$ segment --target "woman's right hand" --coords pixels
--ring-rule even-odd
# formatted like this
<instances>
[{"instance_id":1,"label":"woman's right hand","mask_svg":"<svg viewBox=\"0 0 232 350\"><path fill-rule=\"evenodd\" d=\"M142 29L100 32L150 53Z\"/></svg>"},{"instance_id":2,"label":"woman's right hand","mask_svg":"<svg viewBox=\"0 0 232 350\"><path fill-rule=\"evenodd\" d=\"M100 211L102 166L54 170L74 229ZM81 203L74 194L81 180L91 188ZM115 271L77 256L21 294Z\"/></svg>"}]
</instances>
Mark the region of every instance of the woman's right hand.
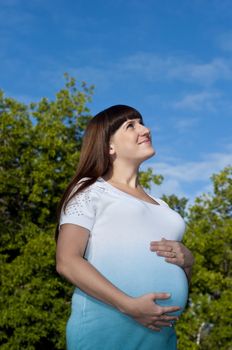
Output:
<instances>
[{"instance_id":1,"label":"woman's right hand","mask_svg":"<svg viewBox=\"0 0 232 350\"><path fill-rule=\"evenodd\" d=\"M171 327L173 322L179 319L179 316L169 315L165 314L168 313L178 311L182 308L178 306L161 306L155 303L156 299L166 299L170 298L170 294L166 293L150 293L137 297L130 297L129 301L126 306L125 313L133 318L138 322L144 326L151 329L156 331L160 331L162 326Z\"/></svg>"}]
</instances>

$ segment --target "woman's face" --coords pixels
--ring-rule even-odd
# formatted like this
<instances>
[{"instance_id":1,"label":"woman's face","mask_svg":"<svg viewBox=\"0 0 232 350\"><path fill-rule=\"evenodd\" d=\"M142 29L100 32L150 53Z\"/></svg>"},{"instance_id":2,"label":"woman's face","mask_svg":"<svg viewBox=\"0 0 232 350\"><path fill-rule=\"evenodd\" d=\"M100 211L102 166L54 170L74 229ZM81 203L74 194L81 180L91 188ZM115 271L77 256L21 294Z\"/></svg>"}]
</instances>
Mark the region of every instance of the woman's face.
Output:
<instances>
[{"instance_id":1,"label":"woman's face","mask_svg":"<svg viewBox=\"0 0 232 350\"><path fill-rule=\"evenodd\" d=\"M132 119L124 122L116 132L112 136L110 140L110 155L117 159L139 162L143 161L151 157L156 153L152 145L150 131L146 126L142 125L140 119Z\"/></svg>"}]
</instances>

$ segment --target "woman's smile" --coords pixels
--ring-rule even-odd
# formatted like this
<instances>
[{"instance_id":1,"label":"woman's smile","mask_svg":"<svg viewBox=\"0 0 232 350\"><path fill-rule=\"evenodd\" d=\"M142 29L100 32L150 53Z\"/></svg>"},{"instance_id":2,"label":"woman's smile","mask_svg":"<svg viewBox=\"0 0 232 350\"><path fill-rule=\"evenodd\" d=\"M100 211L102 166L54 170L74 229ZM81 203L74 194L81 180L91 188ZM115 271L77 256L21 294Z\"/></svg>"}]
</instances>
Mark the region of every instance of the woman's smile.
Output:
<instances>
[{"instance_id":1,"label":"woman's smile","mask_svg":"<svg viewBox=\"0 0 232 350\"><path fill-rule=\"evenodd\" d=\"M138 144L145 144L143 143L147 144L151 144L151 143L150 139L147 139L143 141Z\"/></svg>"}]
</instances>

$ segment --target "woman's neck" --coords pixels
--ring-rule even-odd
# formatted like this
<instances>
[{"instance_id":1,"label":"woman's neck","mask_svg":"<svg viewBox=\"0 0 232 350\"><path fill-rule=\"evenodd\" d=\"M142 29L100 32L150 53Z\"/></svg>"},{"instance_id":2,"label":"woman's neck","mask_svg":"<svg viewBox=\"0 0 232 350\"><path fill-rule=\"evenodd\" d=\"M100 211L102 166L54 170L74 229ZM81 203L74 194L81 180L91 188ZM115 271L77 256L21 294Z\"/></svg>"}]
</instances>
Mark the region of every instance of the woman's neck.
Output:
<instances>
[{"instance_id":1,"label":"woman's neck","mask_svg":"<svg viewBox=\"0 0 232 350\"><path fill-rule=\"evenodd\" d=\"M122 186L125 187L133 189L137 189L139 185L138 178L138 174L134 174L126 176L125 174L123 175L116 175L115 173L112 175L104 176L104 180L114 185Z\"/></svg>"}]
</instances>

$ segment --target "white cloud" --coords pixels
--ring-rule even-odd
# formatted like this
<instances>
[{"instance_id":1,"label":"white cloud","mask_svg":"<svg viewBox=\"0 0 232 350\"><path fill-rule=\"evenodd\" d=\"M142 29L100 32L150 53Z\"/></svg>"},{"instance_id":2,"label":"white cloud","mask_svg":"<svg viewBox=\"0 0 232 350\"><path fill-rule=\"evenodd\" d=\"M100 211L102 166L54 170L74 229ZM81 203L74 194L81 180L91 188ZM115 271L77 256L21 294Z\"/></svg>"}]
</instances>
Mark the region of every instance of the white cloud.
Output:
<instances>
[{"instance_id":1,"label":"white cloud","mask_svg":"<svg viewBox=\"0 0 232 350\"><path fill-rule=\"evenodd\" d=\"M226 60L222 58L216 58L209 62L198 63L185 61L181 62L178 62L171 67L170 68L168 73L170 78L172 78L189 82L194 82L199 83L203 85L209 85L213 84L216 80L223 80L232 79L232 64L230 60Z\"/></svg>"},{"instance_id":2,"label":"white cloud","mask_svg":"<svg viewBox=\"0 0 232 350\"><path fill-rule=\"evenodd\" d=\"M217 80L228 80L232 79L232 61L221 58L216 58L208 62L196 62L195 58L167 56L163 56L153 53L141 52L115 60L112 57L110 61L103 60L100 64L84 66L77 68L74 62L69 62L69 67L65 67L65 71L76 72L83 76L86 81L90 81L98 86L111 85L118 81L122 82L128 79L141 80L152 82L163 81L178 81L197 84L203 86L213 85Z\"/></svg>"},{"instance_id":3,"label":"white cloud","mask_svg":"<svg viewBox=\"0 0 232 350\"><path fill-rule=\"evenodd\" d=\"M214 153L212 154L205 155L203 160L198 162L188 162L176 165L165 163L160 162L153 165L156 171L157 171L165 176L170 176L184 182L189 182L207 180L212 173L219 171L225 166L232 163L232 153Z\"/></svg>"},{"instance_id":4,"label":"white cloud","mask_svg":"<svg viewBox=\"0 0 232 350\"><path fill-rule=\"evenodd\" d=\"M141 73L149 80L165 79L172 80L178 80L188 82L193 82L205 85L213 84L216 80L232 79L232 63L230 60L226 60L222 58L216 58L208 62L194 62L194 58L182 57L177 57L171 56L163 57L153 53L139 53L126 57L122 60L116 66L117 69L122 70L126 73L131 72Z\"/></svg>"},{"instance_id":5,"label":"white cloud","mask_svg":"<svg viewBox=\"0 0 232 350\"><path fill-rule=\"evenodd\" d=\"M179 109L188 109L196 111L204 110L215 111L216 109L215 104L216 98L217 100L220 96L221 95L217 92L210 92L204 91L202 92L193 94L189 94L184 97L180 100L174 103L172 107Z\"/></svg>"},{"instance_id":6,"label":"white cloud","mask_svg":"<svg viewBox=\"0 0 232 350\"><path fill-rule=\"evenodd\" d=\"M161 196L163 194L175 194L180 197L184 196L188 198L192 201L197 196L212 189L210 178L212 174L220 172L225 166L232 165L232 144L228 144L224 153L211 153L204 155L202 160L197 162L184 162L175 164L173 161L166 162L148 163L145 166L153 168L153 174L162 174L164 178L163 184L155 187L155 195ZM190 188L196 188L197 185L197 191ZM188 191L183 189L189 187Z\"/></svg>"},{"instance_id":7,"label":"white cloud","mask_svg":"<svg viewBox=\"0 0 232 350\"><path fill-rule=\"evenodd\" d=\"M189 130L191 130L198 124L199 120L199 118L195 117L186 117L184 118L180 117L182 118L175 119L173 123L174 128L176 129L180 132L185 132Z\"/></svg>"},{"instance_id":8,"label":"white cloud","mask_svg":"<svg viewBox=\"0 0 232 350\"><path fill-rule=\"evenodd\" d=\"M81 56L82 58L86 55L74 50L72 56L68 55L62 63L55 57L43 54L33 59L37 66L42 66L38 73L41 83L45 82L49 84L52 81L53 86L59 86L60 80L56 77L61 77L64 72L68 72L79 79L87 81L88 83L96 85L96 91L102 94L117 84L128 84L128 80L137 88L135 82L155 82L158 87L157 82L166 83L179 81L184 83L197 84L207 88L219 80L225 80L232 79L232 60L227 59L217 58L207 61L196 62L195 58L159 55L155 53L140 52L117 59L111 58L107 60L105 51L100 52L99 47L96 51L97 62L92 60L89 65L82 64L75 58ZM193 110L197 110L206 103L207 108L211 110L214 108L213 99L216 93L208 92L203 92L196 94L188 95L181 100L176 102L175 108L183 108L190 106ZM1 55L5 66L11 68L11 67L20 66L21 70L25 70L23 67L24 61L17 56L13 58L8 55L7 43L9 39L4 33L4 46ZM23 14L21 17L11 18L10 23L17 23L22 20L26 29L33 19L30 14ZM159 100L158 91L156 97L157 103L164 103ZM30 55L30 50L24 48L25 53ZM154 103L152 94L148 99ZM91 57L95 57L93 48ZM29 71L31 67L27 67L26 71Z\"/></svg>"}]
</instances>

